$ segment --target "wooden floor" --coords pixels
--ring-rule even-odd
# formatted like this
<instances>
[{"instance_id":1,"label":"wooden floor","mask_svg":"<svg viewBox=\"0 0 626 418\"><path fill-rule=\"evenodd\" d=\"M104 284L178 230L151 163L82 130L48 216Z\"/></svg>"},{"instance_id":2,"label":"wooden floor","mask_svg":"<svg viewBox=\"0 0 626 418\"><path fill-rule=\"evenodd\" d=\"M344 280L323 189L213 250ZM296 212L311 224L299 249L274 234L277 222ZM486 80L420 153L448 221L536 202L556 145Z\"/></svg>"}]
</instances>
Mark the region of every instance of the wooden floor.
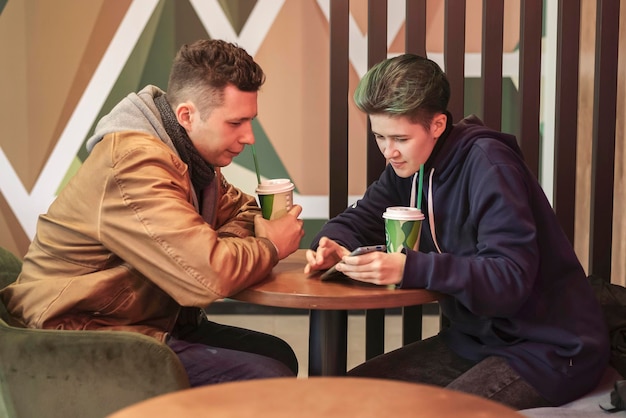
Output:
<instances>
[{"instance_id":1,"label":"wooden floor","mask_svg":"<svg viewBox=\"0 0 626 418\"><path fill-rule=\"evenodd\" d=\"M251 329L275 335L287 341L295 351L299 362L299 377L306 377L308 368L308 328L309 320L308 315L304 314L291 315L285 314L272 315L268 314L209 314L209 319L215 322ZM347 365L349 369L365 361L365 318L363 314L351 314L348 318L348 352ZM401 315L385 315L385 352L401 347ZM424 315L423 326L423 337L425 338L435 334L439 328L439 315Z\"/></svg>"}]
</instances>

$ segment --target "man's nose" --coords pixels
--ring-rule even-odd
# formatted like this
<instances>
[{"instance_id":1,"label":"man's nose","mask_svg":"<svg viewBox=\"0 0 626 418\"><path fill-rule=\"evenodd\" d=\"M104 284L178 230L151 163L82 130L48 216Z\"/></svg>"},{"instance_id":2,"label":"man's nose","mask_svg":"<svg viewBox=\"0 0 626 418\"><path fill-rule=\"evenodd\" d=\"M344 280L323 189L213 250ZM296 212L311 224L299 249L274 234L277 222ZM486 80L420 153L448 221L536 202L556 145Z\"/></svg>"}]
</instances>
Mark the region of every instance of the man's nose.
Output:
<instances>
[{"instance_id":1,"label":"man's nose","mask_svg":"<svg viewBox=\"0 0 626 418\"><path fill-rule=\"evenodd\" d=\"M247 129L245 129L240 142L244 144L251 145L255 143L255 139L253 130L252 126L252 122L250 122L246 124Z\"/></svg>"},{"instance_id":2,"label":"man's nose","mask_svg":"<svg viewBox=\"0 0 626 418\"><path fill-rule=\"evenodd\" d=\"M393 144L393 141L386 140L383 145L383 149L382 150L383 156L387 159L393 157L397 150L396 149Z\"/></svg>"}]
</instances>

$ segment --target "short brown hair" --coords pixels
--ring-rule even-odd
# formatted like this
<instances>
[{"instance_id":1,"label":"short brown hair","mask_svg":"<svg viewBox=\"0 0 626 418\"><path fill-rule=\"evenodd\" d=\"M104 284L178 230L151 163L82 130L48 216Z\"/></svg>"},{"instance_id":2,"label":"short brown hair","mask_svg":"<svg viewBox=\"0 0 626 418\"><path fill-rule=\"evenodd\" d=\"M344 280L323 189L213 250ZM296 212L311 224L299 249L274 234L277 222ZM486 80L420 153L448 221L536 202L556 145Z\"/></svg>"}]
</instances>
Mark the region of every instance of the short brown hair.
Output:
<instances>
[{"instance_id":1,"label":"short brown hair","mask_svg":"<svg viewBox=\"0 0 626 418\"><path fill-rule=\"evenodd\" d=\"M233 85L240 90L250 92L258 91L266 79L262 69L246 51L237 45L221 40L200 40L190 44L185 44L179 50L173 62L168 83L167 95L169 103L174 107L185 100L192 99L205 116L212 108L221 104L223 99L223 90L228 85Z\"/></svg>"}]
</instances>

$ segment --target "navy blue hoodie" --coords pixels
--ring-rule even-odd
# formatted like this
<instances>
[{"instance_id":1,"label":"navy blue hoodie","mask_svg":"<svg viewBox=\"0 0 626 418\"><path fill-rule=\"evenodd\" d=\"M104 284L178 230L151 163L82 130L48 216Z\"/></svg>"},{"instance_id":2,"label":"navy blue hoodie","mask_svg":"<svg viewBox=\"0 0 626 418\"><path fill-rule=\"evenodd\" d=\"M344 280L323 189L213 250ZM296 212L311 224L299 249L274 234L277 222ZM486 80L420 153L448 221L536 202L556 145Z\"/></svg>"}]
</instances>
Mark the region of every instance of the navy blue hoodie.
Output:
<instances>
[{"instance_id":1,"label":"navy blue hoodie","mask_svg":"<svg viewBox=\"0 0 626 418\"><path fill-rule=\"evenodd\" d=\"M601 310L588 280L541 187L524 162L515 137L486 128L478 118L472 116L453 126L449 125L425 165L422 205L426 218L423 223L419 252L408 250L401 288L424 288L449 295L439 302L443 313L450 321L450 327L441 331L440 335L453 351L465 358L477 361L492 355L505 357L511 366L549 401L559 405L582 396L597 384L607 364L609 356L608 333ZM363 198L327 223L312 242L315 248L320 237L327 236L352 250L358 246L385 243L383 212L389 206L410 206L412 178L399 178L388 165L379 179L368 188Z\"/></svg>"}]
</instances>

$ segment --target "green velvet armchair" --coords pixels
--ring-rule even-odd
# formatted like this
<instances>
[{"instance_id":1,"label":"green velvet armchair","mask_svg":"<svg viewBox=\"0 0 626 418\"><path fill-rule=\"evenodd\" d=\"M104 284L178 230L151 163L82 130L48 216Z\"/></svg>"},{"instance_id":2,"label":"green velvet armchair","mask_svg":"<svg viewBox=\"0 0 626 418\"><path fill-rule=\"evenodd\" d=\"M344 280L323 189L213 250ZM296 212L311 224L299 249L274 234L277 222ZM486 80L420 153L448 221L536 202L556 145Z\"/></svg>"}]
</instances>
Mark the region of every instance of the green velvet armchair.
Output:
<instances>
[{"instance_id":1,"label":"green velvet armchair","mask_svg":"<svg viewBox=\"0 0 626 418\"><path fill-rule=\"evenodd\" d=\"M116 331L71 331L28 329L15 327L8 324L8 316L5 306L0 302L0 416L24 418L37 417L102 417L131 404L162 394L190 387L187 375L176 355L167 346L150 337L135 333ZM16 280L21 268L21 260L5 249L0 247L0 289Z\"/></svg>"}]
</instances>

